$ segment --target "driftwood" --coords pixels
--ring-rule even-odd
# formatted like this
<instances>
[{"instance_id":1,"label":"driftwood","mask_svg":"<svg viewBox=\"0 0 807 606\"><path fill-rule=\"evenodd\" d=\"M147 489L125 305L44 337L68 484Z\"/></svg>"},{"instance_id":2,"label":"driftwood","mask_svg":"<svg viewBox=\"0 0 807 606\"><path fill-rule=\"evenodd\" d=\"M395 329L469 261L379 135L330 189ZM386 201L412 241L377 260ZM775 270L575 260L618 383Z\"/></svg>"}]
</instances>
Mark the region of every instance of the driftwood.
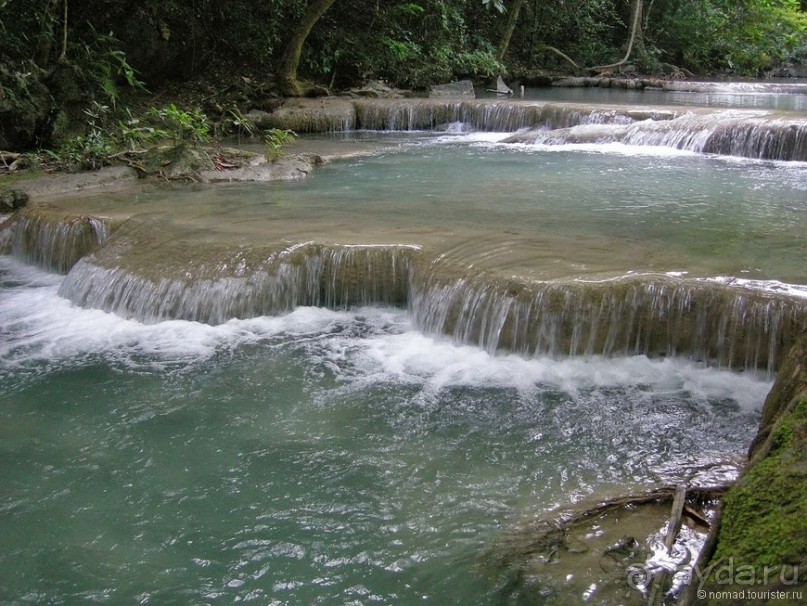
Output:
<instances>
[{"instance_id":1,"label":"driftwood","mask_svg":"<svg viewBox=\"0 0 807 606\"><path fill-rule=\"evenodd\" d=\"M582 68L572 59L566 54L560 50L552 46L544 45L543 48L557 55L569 63L577 70L582 70Z\"/></svg>"},{"instance_id":2,"label":"driftwood","mask_svg":"<svg viewBox=\"0 0 807 606\"><path fill-rule=\"evenodd\" d=\"M509 548L501 553L493 546L485 551L481 558L492 571L505 571L537 554L553 554L562 546L570 528L604 514L634 506L653 504L663 505L674 501L680 486L665 486L645 493L621 496L601 502L589 508L558 513L532 521L527 529L523 528L509 532L502 540ZM680 505L682 509L686 501L704 503L718 499L729 489L730 484L712 486L684 488ZM681 516L679 512L679 530Z\"/></svg>"},{"instance_id":3,"label":"driftwood","mask_svg":"<svg viewBox=\"0 0 807 606\"><path fill-rule=\"evenodd\" d=\"M680 530L683 516L687 492L686 485L680 483L676 488L664 543L667 553L671 554L675 542ZM654 606L660 606L663 602L666 587L668 586L672 576L669 571L665 570L654 575L651 584L648 603Z\"/></svg>"},{"instance_id":4,"label":"driftwood","mask_svg":"<svg viewBox=\"0 0 807 606\"><path fill-rule=\"evenodd\" d=\"M4 151L0 151L0 162L4 168L11 169L11 164L15 161L20 157L19 153Z\"/></svg>"}]
</instances>

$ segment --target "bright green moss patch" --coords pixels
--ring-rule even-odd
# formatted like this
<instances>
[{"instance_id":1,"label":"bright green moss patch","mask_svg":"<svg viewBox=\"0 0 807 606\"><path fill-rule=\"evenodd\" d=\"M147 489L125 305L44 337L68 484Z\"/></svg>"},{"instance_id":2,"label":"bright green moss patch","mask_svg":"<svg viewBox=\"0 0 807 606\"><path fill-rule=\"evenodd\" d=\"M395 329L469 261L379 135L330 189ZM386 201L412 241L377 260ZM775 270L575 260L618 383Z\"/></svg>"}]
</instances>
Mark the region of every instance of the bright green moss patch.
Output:
<instances>
[{"instance_id":1,"label":"bright green moss patch","mask_svg":"<svg viewBox=\"0 0 807 606\"><path fill-rule=\"evenodd\" d=\"M711 562L726 562L732 559L735 565L752 566L760 575L765 566L797 565L807 560L807 391L796 397L795 405L782 418L773 431L771 438L771 450L768 456L753 465L725 497L722 522L717 550Z\"/></svg>"}]
</instances>

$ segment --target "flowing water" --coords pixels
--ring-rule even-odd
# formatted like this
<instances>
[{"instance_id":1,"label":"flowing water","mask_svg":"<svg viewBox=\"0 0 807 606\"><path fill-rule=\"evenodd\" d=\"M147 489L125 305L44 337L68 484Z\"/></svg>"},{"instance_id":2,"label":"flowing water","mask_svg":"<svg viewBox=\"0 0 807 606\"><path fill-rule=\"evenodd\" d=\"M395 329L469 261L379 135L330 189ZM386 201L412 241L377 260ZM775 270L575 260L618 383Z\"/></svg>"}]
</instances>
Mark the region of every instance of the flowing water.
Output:
<instances>
[{"instance_id":1,"label":"flowing water","mask_svg":"<svg viewBox=\"0 0 807 606\"><path fill-rule=\"evenodd\" d=\"M577 87L572 88L562 87L529 88L525 90L525 99L556 102L683 106L748 109L769 109L807 112L807 83L782 80L777 83L741 82L715 82L685 83L665 82L663 87L649 87L642 90L633 90L621 88ZM495 94L483 93L480 97L495 98Z\"/></svg>"},{"instance_id":2,"label":"flowing water","mask_svg":"<svg viewBox=\"0 0 807 606\"><path fill-rule=\"evenodd\" d=\"M54 206L25 211L0 232L0 431L0 601L4 603L269 603L286 604L501 603L509 595L478 557L506 529L553 508L679 481L703 466L740 459L749 445L773 371L792 337L807 326L807 165L614 142L500 142L512 133L469 132L467 122L442 133L360 133L314 137L303 145L349 149L361 155L330 163L301 183L144 187L132 192L52 200Z\"/></svg>"}]
</instances>

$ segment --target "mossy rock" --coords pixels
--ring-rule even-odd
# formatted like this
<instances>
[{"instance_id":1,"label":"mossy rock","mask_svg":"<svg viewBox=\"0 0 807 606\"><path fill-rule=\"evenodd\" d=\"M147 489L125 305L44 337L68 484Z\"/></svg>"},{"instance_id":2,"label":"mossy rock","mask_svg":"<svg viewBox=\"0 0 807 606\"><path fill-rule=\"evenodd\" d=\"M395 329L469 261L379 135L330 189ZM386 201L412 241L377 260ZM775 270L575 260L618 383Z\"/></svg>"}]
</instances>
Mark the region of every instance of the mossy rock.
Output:
<instances>
[{"instance_id":1,"label":"mossy rock","mask_svg":"<svg viewBox=\"0 0 807 606\"><path fill-rule=\"evenodd\" d=\"M777 604L804 603L801 597L807 596L807 336L803 336L793 348L778 375L776 382L766 403L760 430L761 438L755 442L751 464L739 481L726 495L714 554L699 567L706 579L700 586L695 603L723 604L740 603L768 603L773 595Z\"/></svg>"},{"instance_id":2,"label":"mossy rock","mask_svg":"<svg viewBox=\"0 0 807 606\"><path fill-rule=\"evenodd\" d=\"M23 207L27 204L29 197L27 193L21 190L9 190L0 192L0 213L12 212L13 211Z\"/></svg>"}]
</instances>

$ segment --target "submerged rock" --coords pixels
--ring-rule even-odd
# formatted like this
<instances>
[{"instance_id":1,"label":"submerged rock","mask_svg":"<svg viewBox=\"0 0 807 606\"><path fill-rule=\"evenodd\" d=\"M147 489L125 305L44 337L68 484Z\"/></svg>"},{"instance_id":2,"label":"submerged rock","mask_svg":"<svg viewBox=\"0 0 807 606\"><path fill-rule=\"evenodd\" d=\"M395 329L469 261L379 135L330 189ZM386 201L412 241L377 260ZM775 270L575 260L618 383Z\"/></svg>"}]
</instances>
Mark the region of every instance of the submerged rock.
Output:
<instances>
[{"instance_id":1,"label":"submerged rock","mask_svg":"<svg viewBox=\"0 0 807 606\"><path fill-rule=\"evenodd\" d=\"M502 603L534 603L529 599L541 596L537 603L574 604L589 602L600 604L645 604L656 572L679 572L688 566L705 539L705 533L688 528L680 534L671 551L676 557L667 558L663 564L656 562L656 553L669 517L674 488L668 487L648 493L616 498L595 504L590 507L551 513L518 525L506 531L485 548L480 555L479 566L482 571L494 577ZM693 488L688 491L687 502L695 508L713 511L716 497L723 489Z\"/></svg>"},{"instance_id":2,"label":"submerged rock","mask_svg":"<svg viewBox=\"0 0 807 606\"><path fill-rule=\"evenodd\" d=\"M450 97L468 97L473 98L475 95L473 84L470 80L462 80L455 82L432 86L429 91L429 97L435 98Z\"/></svg>"},{"instance_id":3,"label":"submerged rock","mask_svg":"<svg viewBox=\"0 0 807 606\"><path fill-rule=\"evenodd\" d=\"M322 158L315 154L306 154L283 157L274 161L269 162L262 158L258 157L251 164L234 169L221 171L213 170L202 171L199 175L200 180L207 183L226 182L239 182L248 181L257 182L280 181L292 181L304 178L313 170L314 166L322 164Z\"/></svg>"}]
</instances>

